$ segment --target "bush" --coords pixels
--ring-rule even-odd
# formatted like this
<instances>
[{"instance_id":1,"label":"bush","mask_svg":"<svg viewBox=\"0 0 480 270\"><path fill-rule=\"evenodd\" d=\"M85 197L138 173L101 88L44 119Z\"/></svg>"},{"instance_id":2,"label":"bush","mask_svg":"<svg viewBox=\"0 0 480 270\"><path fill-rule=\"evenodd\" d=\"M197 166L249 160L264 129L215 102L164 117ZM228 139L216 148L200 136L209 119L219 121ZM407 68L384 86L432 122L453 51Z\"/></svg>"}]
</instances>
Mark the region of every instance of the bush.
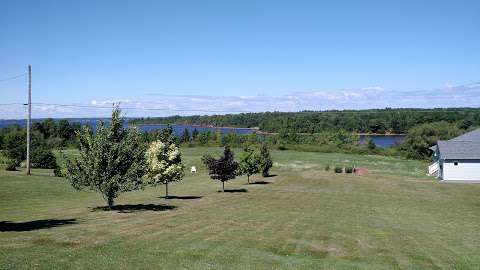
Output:
<instances>
[{"instance_id":1,"label":"bush","mask_svg":"<svg viewBox=\"0 0 480 270\"><path fill-rule=\"evenodd\" d=\"M330 166L328 165L325 166L325 171L329 171L330 170Z\"/></svg>"},{"instance_id":2,"label":"bush","mask_svg":"<svg viewBox=\"0 0 480 270\"><path fill-rule=\"evenodd\" d=\"M345 169L345 173L352 173L353 171L353 167L346 167Z\"/></svg>"},{"instance_id":3,"label":"bush","mask_svg":"<svg viewBox=\"0 0 480 270\"><path fill-rule=\"evenodd\" d=\"M55 156L53 155L52 151L49 150L44 148L37 148L32 152L31 159L31 163L33 168L53 169L57 167L56 160Z\"/></svg>"},{"instance_id":4,"label":"bush","mask_svg":"<svg viewBox=\"0 0 480 270\"><path fill-rule=\"evenodd\" d=\"M16 171L16 167L18 166L18 162L17 162L14 160L10 160L9 162L8 160L5 170L8 171Z\"/></svg>"},{"instance_id":5,"label":"bush","mask_svg":"<svg viewBox=\"0 0 480 270\"><path fill-rule=\"evenodd\" d=\"M343 168L339 166L335 166L334 170L336 174L337 173L342 173L343 172Z\"/></svg>"},{"instance_id":6,"label":"bush","mask_svg":"<svg viewBox=\"0 0 480 270\"><path fill-rule=\"evenodd\" d=\"M65 175L65 173L63 172L61 167L57 165L56 166L53 171L55 177L64 177Z\"/></svg>"},{"instance_id":7,"label":"bush","mask_svg":"<svg viewBox=\"0 0 480 270\"><path fill-rule=\"evenodd\" d=\"M287 147L284 145L282 144L278 146L278 150L287 150Z\"/></svg>"}]
</instances>

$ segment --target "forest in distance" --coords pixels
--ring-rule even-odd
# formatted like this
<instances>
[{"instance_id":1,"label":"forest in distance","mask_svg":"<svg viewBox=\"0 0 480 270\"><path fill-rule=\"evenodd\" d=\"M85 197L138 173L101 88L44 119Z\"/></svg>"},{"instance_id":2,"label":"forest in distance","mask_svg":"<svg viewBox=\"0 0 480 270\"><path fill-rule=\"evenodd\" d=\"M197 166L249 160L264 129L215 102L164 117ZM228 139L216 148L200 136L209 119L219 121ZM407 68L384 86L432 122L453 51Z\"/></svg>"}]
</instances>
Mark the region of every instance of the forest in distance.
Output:
<instances>
[{"instance_id":1,"label":"forest in distance","mask_svg":"<svg viewBox=\"0 0 480 270\"><path fill-rule=\"evenodd\" d=\"M131 119L129 123L144 124L169 124L202 125L222 127L233 127L256 128L263 132L274 133L284 132L289 133L313 133L345 131L360 134L407 134L409 129L421 124L439 122L445 122L453 124L462 129L468 129L473 126L480 126L480 108L437 108L431 109L409 108L386 108L384 109L354 110L307 111L295 112L268 112L246 113L219 115L170 116L166 117L152 117Z\"/></svg>"}]
</instances>

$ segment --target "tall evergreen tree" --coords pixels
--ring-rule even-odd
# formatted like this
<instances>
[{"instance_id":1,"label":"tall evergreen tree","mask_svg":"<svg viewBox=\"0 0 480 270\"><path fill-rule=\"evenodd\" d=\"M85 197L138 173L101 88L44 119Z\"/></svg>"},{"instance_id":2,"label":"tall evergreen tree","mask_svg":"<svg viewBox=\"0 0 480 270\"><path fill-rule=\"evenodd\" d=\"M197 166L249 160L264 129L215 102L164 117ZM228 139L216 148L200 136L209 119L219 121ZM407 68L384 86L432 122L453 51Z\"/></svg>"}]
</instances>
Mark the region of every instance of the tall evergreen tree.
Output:
<instances>
[{"instance_id":1,"label":"tall evergreen tree","mask_svg":"<svg viewBox=\"0 0 480 270\"><path fill-rule=\"evenodd\" d=\"M196 141L199 135L199 133L197 129L195 127L194 130L192 132L192 140Z\"/></svg>"},{"instance_id":2,"label":"tall evergreen tree","mask_svg":"<svg viewBox=\"0 0 480 270\"><path fill-rule=\"evenodd\" d=\"M141 188L142 186L142 177L145 173L145 152L144 147L140 140L140 132L135 128L124 129L120 109L115 108L112 113L112 118L107 128L101 120L94 134L89 126L85 126L77 135L79 139L79 156L73 159L66 159L66 177L71 183L74 188L78 190L85 188L101 193L104 199L107 201L109 209L112 209L115 200L121 193Z\"/></svg>"},{"instance_id":3,"label":"tall evergreen tree","mask_svg":"<svg viewBox=\"0 0 480 270\"><path fill-rule=\"evenodd\" d=\"M169 145L173 143L175 143L176 139L174 135L174 132L172 126L168 124L165 128L161 130L160 137L160 141L161 141L166 144Z\"/></svg>"},{"instance_id":4,"label":"tall evergreen tree","mask_svg":"<svg viewBox=\"0 0 480 270\"><path fill-rule=\"evenodd\" d=\"M181 142L184 142L185 143L190 141L191 139L189 130L186 128L185 128L181 136Z\"/></svg>"}]
</instances>

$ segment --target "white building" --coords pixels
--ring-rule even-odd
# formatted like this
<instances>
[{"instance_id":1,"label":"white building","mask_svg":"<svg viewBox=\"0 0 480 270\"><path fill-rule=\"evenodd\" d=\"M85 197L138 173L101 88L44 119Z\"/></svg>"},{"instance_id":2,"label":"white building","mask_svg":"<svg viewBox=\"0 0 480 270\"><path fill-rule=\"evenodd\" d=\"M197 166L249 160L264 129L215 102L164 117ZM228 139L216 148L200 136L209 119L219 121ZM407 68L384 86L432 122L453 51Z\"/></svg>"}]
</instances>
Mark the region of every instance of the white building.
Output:
<instances>
[{"instance_id":1,"label":"white building","mask_svg":"<svg viewBox=\"0 0 480 270\"><path fill-rule=\"evenodd\" d=\"M429 174L434 175L441 180L456 181L480 181L480 129L476 129L476 130L447 141L438 141L436 146L429 148L434 151L434 160L433 164L429 166Z\"/></svg>"}]
</instances>

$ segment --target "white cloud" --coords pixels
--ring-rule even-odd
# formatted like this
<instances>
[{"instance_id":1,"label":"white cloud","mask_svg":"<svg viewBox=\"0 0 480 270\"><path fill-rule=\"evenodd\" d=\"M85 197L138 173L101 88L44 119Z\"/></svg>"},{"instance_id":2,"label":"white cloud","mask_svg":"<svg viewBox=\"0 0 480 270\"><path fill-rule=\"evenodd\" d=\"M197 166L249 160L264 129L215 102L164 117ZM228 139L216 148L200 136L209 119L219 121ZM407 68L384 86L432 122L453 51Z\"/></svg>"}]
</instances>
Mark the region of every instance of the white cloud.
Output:
<instances>
[{"instance_id":1,"label":"white cloud","mask_svg":"<svg viewBox=\"0 0 480 270\"><path fill-rule=\"evenodd\" d=\"M295 92L287 95L271 96L211 96L187 95L151 97L147 100L139 100L128 98L122 98L107 100L93 100L79 105L88 105L93 107L62 107L50 105L33 105L33 113L34 118L55 117L108 117L113 103L120 103L127 117L180 115L235 113L240 112L285 111L342 109L361 109L394 107L418 107L422 108L445 107L480 107L480 83L460 85L449 85L443 88L419 91L402 91L386 90L378 86L332 91L311 91ZM12 106L1 106L0 118L6 119L17 118L22 118L26 115L25 106Z\"/></svg>"}]
</instances>

